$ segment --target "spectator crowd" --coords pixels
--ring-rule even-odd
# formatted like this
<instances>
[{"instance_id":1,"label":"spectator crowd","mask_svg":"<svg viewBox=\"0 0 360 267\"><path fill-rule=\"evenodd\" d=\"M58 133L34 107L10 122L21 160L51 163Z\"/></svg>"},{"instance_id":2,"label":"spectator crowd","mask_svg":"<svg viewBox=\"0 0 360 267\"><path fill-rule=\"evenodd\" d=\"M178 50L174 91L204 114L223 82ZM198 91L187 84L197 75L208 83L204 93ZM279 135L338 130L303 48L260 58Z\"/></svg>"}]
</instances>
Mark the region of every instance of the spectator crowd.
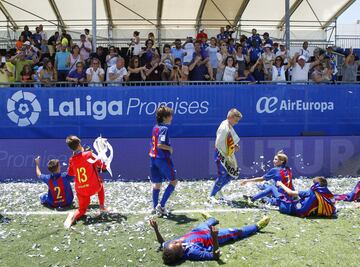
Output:
<instances>
[{"instance_id":1,"label":"spectator crowd","mask_svg":"<svg viewBox=\"0 0 360 267\"><path fill-rule=\"evenodd\" d=\"M204 29L200 29L195 38L188 35L184 43L178 38L171 44L164 44L162 48L157 47L154 34L150 32L142 47L140 32L134 31L127 54L121 56L119 49L113 46L92 48L90 30L85 29L78 42L74 41L71 35L63 29L61 33L56 32L48 38L41 24L32 33L26 25L20 35L13 53L9 52L2 56L0 71L0 83L20 82L29 85L37 82L45 86L52 86L57 82L68 82L75 85L102 86L104 82L112 84L130 81L170 81L174 82L193 81L218 81L233 82L240 81L251 83L271 81L282 85L288 81L304 83L310 81L317 83L339 81L339 71L341 67L341 80L347 82L353 82L357 80L357 74L360 63L351 47L345 56L344 62L341 66L337 65L334 47L329 47L325 50L316 48L311 55L308 46L308 42L304 42L301 49L291 56L283 43L273 41L268 33L259 34L254 28L250 36L241 35L238 41L233 38L234 32L230 26L221 27L218 35L209 38Z\"/></svg>"}]
</instances>

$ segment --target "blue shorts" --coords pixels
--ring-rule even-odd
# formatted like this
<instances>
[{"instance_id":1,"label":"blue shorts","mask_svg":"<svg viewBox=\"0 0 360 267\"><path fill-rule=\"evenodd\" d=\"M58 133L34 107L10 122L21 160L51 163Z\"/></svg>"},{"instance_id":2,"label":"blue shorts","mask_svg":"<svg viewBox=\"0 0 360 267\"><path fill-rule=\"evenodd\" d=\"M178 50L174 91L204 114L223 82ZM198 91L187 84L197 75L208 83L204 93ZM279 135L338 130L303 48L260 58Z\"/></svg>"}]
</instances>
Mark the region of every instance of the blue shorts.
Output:
<instances>
[{"instance_id":1,"label":"blue shorts","mask_svg":"<svg viewBox=\"0 0 360 267\"><path fill-rule=\"evenodd\" d=\"M159 158L151 158L151 166L150 164L151 172L151 182L154 183L161 183L165 181L172 181L176 180L175 175L176 171L174 170L174 166L172 160L169 158L163 158L165 159Z\"/></svg>"}]
</instances>

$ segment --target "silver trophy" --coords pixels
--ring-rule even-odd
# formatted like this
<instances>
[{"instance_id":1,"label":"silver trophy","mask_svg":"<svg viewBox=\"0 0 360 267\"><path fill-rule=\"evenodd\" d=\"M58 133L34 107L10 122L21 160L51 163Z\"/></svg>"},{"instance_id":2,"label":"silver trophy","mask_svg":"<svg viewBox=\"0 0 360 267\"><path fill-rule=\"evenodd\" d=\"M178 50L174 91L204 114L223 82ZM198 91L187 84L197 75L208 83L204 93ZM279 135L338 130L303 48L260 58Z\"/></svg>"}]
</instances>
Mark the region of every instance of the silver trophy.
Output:
<instances>
[{"instance_id":1,"label":"silver trophy","mask_svg":"<svg viewBox=\"0 0 360 267\"><path fill-rule=\"evenodd\" d=\"M111 163L113 159L113 148L106 138L104 138L101 136L100 136L94 141L93 146L98 155L94 154L95 158L95 159L94 163L97 159L99 159L106 165L106 169L112 177ZM109 154L108 156L108 152L109 150Z\"/></svg>"}]
</instances>

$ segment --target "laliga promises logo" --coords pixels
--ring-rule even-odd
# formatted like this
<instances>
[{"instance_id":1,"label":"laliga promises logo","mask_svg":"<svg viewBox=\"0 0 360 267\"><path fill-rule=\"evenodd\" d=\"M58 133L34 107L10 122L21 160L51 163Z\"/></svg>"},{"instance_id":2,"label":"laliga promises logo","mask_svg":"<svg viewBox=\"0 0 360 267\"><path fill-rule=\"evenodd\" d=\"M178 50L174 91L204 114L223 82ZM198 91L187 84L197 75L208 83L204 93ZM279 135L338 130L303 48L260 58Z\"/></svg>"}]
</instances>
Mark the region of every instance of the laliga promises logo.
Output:
<instances>
[{"instance_id":1,"label":"laliga promises logo","mask_svg":"<svg viewBox=\"0 0 360 267\"><path fill-rule=\"evenodd\" d=\"M34 94L29 92L24 92L21 90L15 93L8 99L7 104L8 117L12 122L16 123L19 127L23 127L35 124L39 117L41 111L41 107L39 102Z\"/></svg>"},{"instance_id":2,"label":"laliga promises logo","mask_svg":"<svg viewBox=\"0 0 360 267\"><path fill-rule=\"evenodd\" d=\"M256 109L257 113L264 113L264 112L268 113L272 113L276 111L277 109L278 108L274 107L278 102L278 98L276 97L261 97L258 101L256 105Z\"/></svg>"}]
</instances>

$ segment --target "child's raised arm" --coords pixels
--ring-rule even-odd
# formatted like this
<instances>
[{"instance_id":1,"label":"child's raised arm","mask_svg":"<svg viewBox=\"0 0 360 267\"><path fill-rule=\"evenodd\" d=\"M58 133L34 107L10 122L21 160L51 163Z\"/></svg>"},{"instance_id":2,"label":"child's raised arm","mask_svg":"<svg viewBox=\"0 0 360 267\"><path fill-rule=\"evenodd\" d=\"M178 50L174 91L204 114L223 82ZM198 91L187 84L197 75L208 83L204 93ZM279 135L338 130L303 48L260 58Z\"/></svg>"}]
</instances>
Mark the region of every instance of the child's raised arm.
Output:
<instances>
[{"instance_id":1,"label":"child's raised arm","mask_svg":"<svg viewBox=\"0 0 360 267\"><path fill-rule=\"evenodd\" d=\"M162 247L162 245L165 241L159 231L158 228L157 222L154 220L150 219L149 222L150 226L154 229L157 239L157 240L160 244Z\"/></svg>"},{"instance_id":2,"label":"child's raised arm","mask_svg":"<svg viewBox=\"0 0 360 267\"><path fill-rule=\"evenodd\" d=\"M36 174L38 178L40 177L42 173L41 172L39 164L40 166L40 156L37 156L35 159L36 170Z\"/></svg>"}]
</instances>

